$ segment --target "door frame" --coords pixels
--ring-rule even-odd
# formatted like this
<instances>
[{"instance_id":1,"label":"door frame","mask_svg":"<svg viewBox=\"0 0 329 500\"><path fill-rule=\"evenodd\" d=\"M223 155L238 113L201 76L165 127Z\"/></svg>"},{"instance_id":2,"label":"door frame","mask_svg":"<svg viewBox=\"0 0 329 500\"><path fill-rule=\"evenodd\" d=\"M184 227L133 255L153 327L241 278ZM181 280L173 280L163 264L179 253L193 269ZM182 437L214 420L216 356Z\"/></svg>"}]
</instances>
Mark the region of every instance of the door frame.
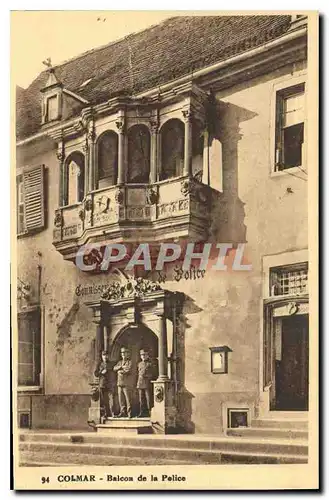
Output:
<instances>
[{"instance_id":1,"label":"door frame","mask_svg":"<svg viewBox=\"0 0 329 500\"><path fill-rule=\"evenodd\" d=\"M268 411L281 411L276 409L276 387L275 364L275 333L274 318L290 317L296 315L309 315L309 305L308 296L298 297L284 297L282 296L271 299L264 300L264 307L263 316L264 320L263 335L263 358L262 356L263 384L262 391L268 393Z\"/></svg>"}]
</instances>

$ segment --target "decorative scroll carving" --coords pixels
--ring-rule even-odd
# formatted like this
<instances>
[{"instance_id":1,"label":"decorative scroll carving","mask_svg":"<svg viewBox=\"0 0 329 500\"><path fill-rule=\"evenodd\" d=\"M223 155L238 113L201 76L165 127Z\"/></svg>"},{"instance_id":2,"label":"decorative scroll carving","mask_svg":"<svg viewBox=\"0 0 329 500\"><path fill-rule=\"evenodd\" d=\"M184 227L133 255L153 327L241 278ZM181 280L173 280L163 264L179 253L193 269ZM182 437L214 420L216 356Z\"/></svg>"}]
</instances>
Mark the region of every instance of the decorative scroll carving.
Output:
<instances>
[{"instance_id":1,"label":"decorative scroll carving","mask_svg":"<svg viewBox=\"0 0 329 500\"><path fill-rule=\"evenodd\" d=\"M159 122L155 120L150 120L150 126L152 134L154 134L158 133L159 127Z\"/></svg>"},{"instance_id":2,"label":"decorative scroll carving","mask_svg":"<svg viewBox=\"0 0 329 500\"><path fill-rule=\"evenodd\" d=\"M92 221L92 214L93 202L92 198L86 198L84 202L84 219L85 227L87 227L91 225Z\"/></svg>"},{"instance_id":3,"label":"decorative scroll carving","mask_svg":"<svg viewBox=\"0 0 329 500\"><path fill-rule=\"evenodd\" d=\"M65 158L65 153L64 144L62 141L60 144L59 142L58 148L56 154L56 156L59 162L62 163L64 162Z\"/></svg>"},{"instance_id":4,"label":"decorative scroll carving","mask_svg":"<svg viewBox=\"0 0 329 500\"><path fill-rule=\"evenodd\" d=\"M117 282L112 283L108 288L101 296L102 299L109 300L117 300L122 298L135 297L142 297L147 294L156 291L161 290L161 286L157 282L153 282L149 280L140 277L136 279L130 279L124 284Z\"/></svg>"},{"instance_id":5,"label":"decorative scroll carving","mask_svg":"<svg viewBox=\"0 0 329 500\"><path fill-rule=\"evenodd\" d=\"M149 187L146 192L146 198L147 204L152 205L156 204L158 201L158 194L156 190L154 188L150 187Z\"/></svg>"},{"instance_id":6,"label":"decorative scroll carving","mask_svg":"<svg viewBox=\"0 0 329 500\"><path fill-rule=\"evenodd\" d=\"M196 190L196 188L195 184L190 181L189 179L186 179L181 182L181 193L185 196L189 195L190 194L194 194Z\"/></svg>"},{"instance_id":7,"label":"decorative scroll carving","mask_svg":"<svg viewBox=\"0 0 329 500\"><path fill-rule=\"evenodd\" d=\"M55 213L54 222L54 226L57 227L62 227L63 223L63 217L61 211L56 211Z\"/></svg>"},{"instance_id":8,"label":"decorative scroll carving","mask_svg":"<svg viewBox=\"0 0 329 500\"><path fill-rule=\"evenodd\" d=\"M109 211L110 204L110 200L111 201L109 197L105 195L101 195L97 200L98 210L99 213L104 213Z\"/></svg>"},{"instance_id":9,"label":"decorative scroll carving","mask_svg":"<svg viewBox=\"0 0 329 500\"><path fill-rule=\"evenodd\" d=\"M85 211L87 211L87 212L91 210L93 205L92 201L93 200L89 198L85 200L84 207Z\"/></svg>"},{"instance_id":10,"label":"decorative scroll carving","mask_svg":"<svg viewBox=\"0 0 329 500\"><path fill-rule=\"evenodd\" d=\"M125 122L123 118L115 122L117 128L119 133L122 134L124 133L125 129Z\"/></svg>"},{"instance_id":11,"label":"decorative scroll carving","mask_svg":"<svg viewBox=\"0 0 329 500\"><path fill-rule=\"evenodd\" d=\"M185 122L187 122L191 120L192 120L192 114L191 110L187 109L186 110L182 110L183 117Z\"/></svg>"},{"instance_id":12,"label":"decorative scroll carving","mask_svg":"<svg viewBox=\"0 0 329 500\"><path fill-rule=\"evenodd\" d=\"M115 200L119 205L123 204L124 200L124 191L122 189L118 189L115 195Z\"/></svg>"},{"instance_id":13,"label":"decorative scroll carving","mask_svg":"<svg viewBox=\"0 0 329 500\"><path fill-rule=\"evenodd\" d=\"M155 399L156 402L160 403L162 402L164 398L164 394L163 387L161 386L156 386L154 395Z\"/></svg>"},{"instance_id":14,"label":"decorative scroll carving","mask_svg":"<svg viewBox=\"0 0 329 500\"><path fill-rule=\"evenodd\" d=\"M96 137L96 133L94 123L93 121L90 121L88 125L87 140L93 142L95 141Z\"/></svg>"},{"instance_id":15,"label":"decorative scroll carving","mask_svg":"<svg viewBox=\"0 0 329 500\"><path fill-rule=\"evenodd\" d=\"M288 311L289 315L293 315L297 313L299 309L299 304L295 302L292 302L288 304Z\"/></svg>"},{"instance_id":16,"label":"decorative scroll carving","mask_svg":"<svg viewBox=\"0 0 329 500\"><path fill-rule=\"evenodd\" d=\"M99 401L100 396L99 391L99 390L98 386L94 385L91 388L91 399L94 401Z\"/></svg>"},{"instance_id":17,"label":"decorative scroll carving","mask_svg":"<svg viewBox=\"0 0 329 500\"><path fill-rule=\"evenodd\" d=\"M83 142L82 149L85 154L88 150L89 146L88 140L88 136L86 136L85 139L84 144Z\"/></svg>"}]
</instances>

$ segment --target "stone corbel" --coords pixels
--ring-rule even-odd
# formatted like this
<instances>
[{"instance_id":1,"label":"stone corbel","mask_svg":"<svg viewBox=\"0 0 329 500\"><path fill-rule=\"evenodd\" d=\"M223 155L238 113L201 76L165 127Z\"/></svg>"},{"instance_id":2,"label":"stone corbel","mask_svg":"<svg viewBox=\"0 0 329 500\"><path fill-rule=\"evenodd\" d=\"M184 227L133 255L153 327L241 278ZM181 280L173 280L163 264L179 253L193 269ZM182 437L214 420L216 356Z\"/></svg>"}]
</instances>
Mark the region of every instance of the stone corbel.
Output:
<instances>
[{"instance_id":1,"label":"stone corbel","mask_svg":"<svg viewBox=\"0 0 329 500\"><path fill-rule=\"evenodd\" d=\"M90 120L88 123L86 131L87 133L86 137L87 139L90 143L94 143L96 139L96 133L94 120Z\"/></svg>"},{"instance_id":2,"label":"stone corbel","mask_svg":"<svg viewBox=\"0 0 329 500\"><path fill-rule=\"evenodd\" d=\"M192 109L191 111L190 107L182 110L183 119L185 123L188 122L190 122L192 120L193 116Z\"/></svg>"},{"instance_id":3,"label":"stone corbel","mask_svg":"<svg viewBox=\"0 0 329 500\"><path fill-rule=\"evenodd\" d=\"M122 117L120 117L115 123L119 134L124 134L125 132L125 124L126 126L125 119Z\"/></svg>"}]
</instances>

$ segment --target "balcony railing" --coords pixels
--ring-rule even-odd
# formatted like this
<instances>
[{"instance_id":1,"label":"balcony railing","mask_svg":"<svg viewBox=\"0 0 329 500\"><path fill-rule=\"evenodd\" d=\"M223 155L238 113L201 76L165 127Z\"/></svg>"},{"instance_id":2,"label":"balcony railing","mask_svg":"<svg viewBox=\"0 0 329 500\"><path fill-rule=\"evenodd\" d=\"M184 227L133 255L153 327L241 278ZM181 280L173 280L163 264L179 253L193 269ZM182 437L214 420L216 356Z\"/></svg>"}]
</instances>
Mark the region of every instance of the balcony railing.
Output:
<instances>
[{"instance_id":1,"label":"balcony railing","mask_svg":"<svg viewBox=\"0 0 329 500\"><path fill-rule=\"evenodd\" d=\"M193 178L180 177L151 184L130 184L113 186L90 192L81 203L62 207L56 210L55 215L53 241L56 248L68 259L73 258L78 247L88 242L104 243L108 242L149 241L163 241L181 238L198 241L207 239L211 220L211 211L214 200L218 200L219 192Z\"/></svg>"}]
</instances>

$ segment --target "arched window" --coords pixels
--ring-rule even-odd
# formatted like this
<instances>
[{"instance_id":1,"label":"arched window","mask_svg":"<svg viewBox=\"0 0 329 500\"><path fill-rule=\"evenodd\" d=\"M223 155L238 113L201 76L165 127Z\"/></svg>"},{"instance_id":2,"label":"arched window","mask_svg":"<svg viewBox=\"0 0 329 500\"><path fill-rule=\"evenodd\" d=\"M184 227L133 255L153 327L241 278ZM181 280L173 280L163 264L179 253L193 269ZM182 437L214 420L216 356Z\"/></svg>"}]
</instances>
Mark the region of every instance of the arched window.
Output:
<instances>
[{"instance_id":1,"label":"arched window","mask_svg":"<svg viewBox=\"0 0 329 500\"><path fill-rule=\"evenodd\" d=\"M73 152L68 158L66 162L65 177L65 192L64 201L66 205L71 205L79 202L83 200L84 194L85 170L85 159L83 154L79 152Z\"/></svg>"},{"instance_id":2,"label":"arched window","mask_svg":"<svg viewBox=\"0 0 329 500\"><path fill-rule=\"evenodd\" d=\"M97 143L98 174L98 189L118 184L117 183L118 154L118 136L115 132L111 131L107 131L101 135Z\"/></svg>"},{"instance_id":3,"label":"arched window","mask_svg":"<svg viewBox=\"0 0 329 500\"><path fill-rule=\"evenodd\" d=\"M161 173L160 178L162 180L183 175L184 153L184 125L179 119L171 119L165 123L161 129Z\"/></svg>"},{"instance_id":4,"label":"arched window","mask_svg":"<svg viewBox=\"0 0 329 500\"><path fill-rule=\"evenodd\" d=\"M144 125L133 125L128 131L128 162L127 183L149 183L150 165L150 134L148 128Z\"/></svg>"}]
</instances>

